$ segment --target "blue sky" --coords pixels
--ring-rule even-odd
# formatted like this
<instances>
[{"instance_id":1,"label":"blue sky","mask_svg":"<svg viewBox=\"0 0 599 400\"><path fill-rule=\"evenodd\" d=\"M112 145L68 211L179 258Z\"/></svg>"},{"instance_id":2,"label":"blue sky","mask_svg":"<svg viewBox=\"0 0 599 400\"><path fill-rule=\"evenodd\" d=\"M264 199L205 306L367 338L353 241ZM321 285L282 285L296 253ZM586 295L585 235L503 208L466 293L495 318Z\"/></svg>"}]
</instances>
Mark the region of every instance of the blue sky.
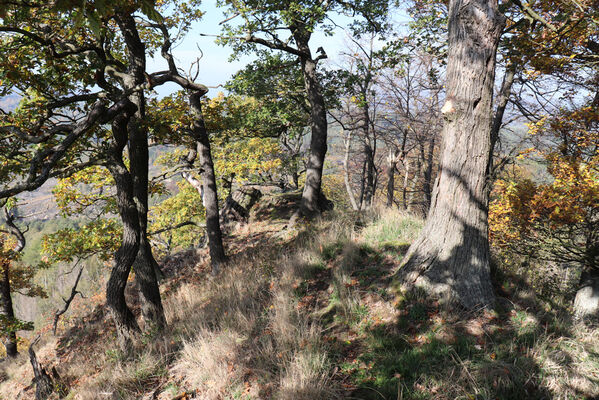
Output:
<instances>
[{"instance_id":1,"label":"blue sky","mask_svg":"<svg viewBox=\"0 0 599 400\"><path fill-rule=\"evenodd\" d=\"M180 67L187 70L200 54L198 47L202 50L203 56L200 62L200 74L197 81L210 87L214 87L224 84L233 74L255 58L251 56L244 56L240 59L235 61L228 61L232 53L231 48L220 46L214 43L215 37L202 36L199 34L219 35L221 26L218 24L225 19L222 8L218 8L215 1L209 0L201 5L205 13L201 21L197 22L182 42L173 50L173 54L177 60ZM314 50L321 46L324 48L329 58L323 61L324 65L334 66L340 62L340 54L344 48L347 48L347 34L340 29L331 37L327 37L321 32L316 32L313 36L311 43ZM156 57L148 62L149 71L165 69L166 65L158 54ZM171 84L163 87L158 90L160 96L166 95L178 89L177 85ZM340 25L345 25L352 20L345 17L338 17L335 22ZM210 88L209 97L223 89L217 88Z\"/></svg>"}]
</instances>

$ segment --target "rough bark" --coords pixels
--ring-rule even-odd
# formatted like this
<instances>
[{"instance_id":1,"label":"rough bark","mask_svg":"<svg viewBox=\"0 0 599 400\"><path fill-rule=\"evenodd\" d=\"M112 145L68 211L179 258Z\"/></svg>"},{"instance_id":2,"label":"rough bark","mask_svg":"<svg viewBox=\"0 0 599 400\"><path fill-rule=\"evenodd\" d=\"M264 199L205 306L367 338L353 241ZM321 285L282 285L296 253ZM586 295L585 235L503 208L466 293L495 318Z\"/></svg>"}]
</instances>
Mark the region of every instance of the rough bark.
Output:
<instances>
[{"instance_id":1,"label":"rough bark","mask_svg":"<svg viewBox=\"0 0 599 400\"><path fill-rule=\"evenodd\" d=\"M149 158L147 129L143 123L145 116L145 97L142 91L135 91L129 97L130 101L137 106L137 111L129 121L127 125L129 143L128 145L130 164L130 171L133 182L133 193L139 221L139 249L133 267L136 283L140 293L142 315L147 325L161 328L166 325L157 278L158 265L153 256L150 243L147 237L148 189L148 170ZM128 14L119 16L118 20L120 29L123 34L127 48L129 62L128 75L124 82L125 89L131 89L145 83L146 65L145 45L141 40L137 31L136 24L132 16Z\"/></svg>"},{"instance_id":2,"label":"rough bark","mask_svg":"<svg viewBox=\"0 0 599 400\"><path fill-rule=\"evenodd\" d=\"M14 321L15 317L12 300L10 286L10 267L11 261L7 258L3 258L1 267L2 269L0 277L0 311L3 317L8 321ZM8 357L12 358L16 357L18 353L17 348L17 343L16 332L11 331L4 340L4 344L6 351Z\"/></svg>"},{"instance_id":3,"label":"rough bark","mask_svg":"<svg viewBox=\"0 0 599 400\"><path fill-rule=\"evenodd\" d=\"M3 257L2 268L0 279L0 313L9 321L15 321L15 316L11 293L10 277L11 257ZM4 220L9 232L17 241L12 253L16 255L22 251L26 245L26 239L22 231L16 225L14 221L14 216L8 208L4 206ZM5 339L4 343L7 356L12 358L17 356L18 353L16 332L10 332Z\"/></svg>"},{"instance_id":4,"label":"rough bark","mask_svg":"<svg viewBox=\"0 0 599 400\"><path fill-rule=\"evenodd\" d=\"M127 305L125 298L125 291L127 280L139 249L140 229L137 208L134 201L133 180L123 161L122 154L127 141L127 123L130 116L123 114L114 119L112 125L112 131L114 139L114 143L107 157L106 166L109 170L115 182L116 192L116 200L123 227L122 240L121 245L115 254L111 274L106 287L106 302L115 323L120 347L127 352L140 330L135 317Z\"/></svg>"},{"instance_id":5,"label":"rough bark","mask_svg":"<svg viewBox=\"0 0 599 400\"><path fill-rule=\"evenodd\" d=\"M304 56L300 58L301 65L307 97L310 105L311 137L308 161L306 171L306 179L302 195L300 207L300 214L306 217L312 217L322 211L321 190L322 176L325 156L327 151L327 123L325 103L321 88L317 78L316 61L311 58ZM302 34L298 31L294 36L300 50L306 54L311 54L308 46L309 34Z\"/></svg>"},{"instance_id":6,"label":"rough bark","mask_svg":"<svg viewBox=\"0 0 599 400\"><path fill-rule=\"evenodd\" d=\"M201 97L204 93L197 92L190 95L190 105L194 120L192 131L193 136L197 143L200 163L203 192L203 199L206 212L206 228L208 239L208 243L213 273L218 272L219 266L226 261L220 224L216 178L212 159L209 136L205 126L201 106Z\"/></svg>"},{"instance_id":7,"label":"rough bark","mask_svg":"<svg viewBox=\"0 0 599 400\"><path fill-rule=\"evenodd\" d=\"M44 400L48 399L54 390L54 384L52 378L48 374L44 368L39 363L35 352L33 346L39 341L39 335L30 345L28 351L34 374L34 383L36 387L35 396L35 400Z\"/></svg>"},{"instance_id":8,"label":"rough bark","mask_svg":"<svg viewBox=\"0 0 599 400\"><path fill-rule=\"evenodd\" d=\"M367 209L371 207L373 202L374 193L375 187L375 173L374 156L373 149L368 142L364 145L365 167L365 175L364 197L363 208Z\"/></svg>"},{"instance_id":9,"label":"rough bark","mask_svg":"<svg viewBox=\"0 0 599 400\"><path fill-rule=\"evenodd\" d=\"M411 246L405 258L399 273L407 288L419 286L436 295L450 300L470 309L479 306L488 306L494 303L494 295L490 278L488 232L488 194L486 190L487 177L486 173L490 156L493 90L496 52L505 19L498 11L496 0L451 0L449 7L449 36L446 102L442 109L445 120L442 135L442 146L439 176L436 180L427 221L419 237Z\"/></svg>"}]
</instances>

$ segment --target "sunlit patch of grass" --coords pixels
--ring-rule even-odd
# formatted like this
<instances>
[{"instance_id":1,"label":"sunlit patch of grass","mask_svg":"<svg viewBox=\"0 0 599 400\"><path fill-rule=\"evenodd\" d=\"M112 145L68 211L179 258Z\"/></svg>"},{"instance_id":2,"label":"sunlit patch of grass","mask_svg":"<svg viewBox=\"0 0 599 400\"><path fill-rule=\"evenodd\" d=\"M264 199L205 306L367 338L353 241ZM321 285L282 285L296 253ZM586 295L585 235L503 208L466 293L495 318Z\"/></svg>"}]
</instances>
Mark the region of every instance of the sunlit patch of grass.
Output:
<instances>
[{"instance_id":1,"label":"sunlit patch of grass","mask_svg":"<svg viewBox=\"0 0 599 400\"><path fill-rule=\"evenodd\" d=\"M395 249L399 246L409 245L416 238L423 226L423 221L416 217L396 209L375 210L374 221L363 229L361 235L366 243L381 248L387 247L390 250Z\"/></svg>"}]
</instances>

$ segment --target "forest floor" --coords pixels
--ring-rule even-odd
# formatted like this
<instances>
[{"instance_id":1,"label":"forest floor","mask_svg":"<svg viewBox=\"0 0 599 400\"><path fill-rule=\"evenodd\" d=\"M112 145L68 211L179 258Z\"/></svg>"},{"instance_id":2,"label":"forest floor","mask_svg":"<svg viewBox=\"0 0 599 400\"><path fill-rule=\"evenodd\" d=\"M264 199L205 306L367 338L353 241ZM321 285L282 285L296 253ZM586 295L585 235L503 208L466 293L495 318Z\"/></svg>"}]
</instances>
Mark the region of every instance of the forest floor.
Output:
<instances>
[{"instance_id":1,"label":"forest floor","mask_svg":"<svg viewBox=\"0 0 599 400\"><path fill-rule=\"evenodd\" d=\"M209 271L205 250L185 253L166 264L167 276L161 285L169 328L162 332L147 331L132 354L122 354L116 345L114 327L105 312L102 296L76 301L95 302L93 312L71 318L55 337L46 330L42 344L36 347L40 361L48 369L55 365L68 392L66 399L339 399L599 399L599 332L571 321L568 303L543 298L518 275L500 267L494 274L498 300L496 310L467 312L446 307L418 292L402 293L393 277L403 255L421 228L422 221L396 211L377 211L364 214L330 212L319 220L297 229L285 229L285 217L262 215L262 221L240 226L225 238L230 260L215 277ZM0 366L0 399L34 399L31 367L25 354ZM140 313L134 291L130 290L129 303Z\"/></svg>"}]
</instances>

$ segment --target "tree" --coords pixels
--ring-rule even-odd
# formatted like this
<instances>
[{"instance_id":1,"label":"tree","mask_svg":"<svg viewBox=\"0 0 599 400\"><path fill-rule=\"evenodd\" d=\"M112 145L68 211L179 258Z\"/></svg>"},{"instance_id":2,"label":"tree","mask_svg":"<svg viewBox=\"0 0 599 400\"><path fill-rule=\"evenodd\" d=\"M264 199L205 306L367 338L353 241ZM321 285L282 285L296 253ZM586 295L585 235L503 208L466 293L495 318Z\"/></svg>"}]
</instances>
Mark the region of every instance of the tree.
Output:
<instances>
[{"instance_id":1,"label":"tree","mask_svg":"<svg viewBox=\"0 0 599 400\"><path fill-rule=\"evenodd\" d=\"M339 94L344 94L340 106L331 115L341 126L346 133L345 142L345 156L344 160L345 184L350 202L355 210L370 208L373 203L378 175L376 164L377 149L379 142L379 132L376 125L378 121L378 108L381 96L377 94L376 86L382 67L381 54L374 49L375 34L370 34L367 40L361 42L356 38L350 38L354 45L346 55L345 53L346 68L336 71L335 79ZM362 170L362 176L359 177L360 188L359 202L354 194L351 185L349 161L351 142L357 139L361 142Z\"/></svg>"},{"instance_id":2,"label":"tree","mask_svg":"<svg viewBox=\"0 0 599 400\"><path fill-rule=\"evenodd\" d=\"M536 260L556 261L563 265L575 266L582 271L580 287L596 288L599 275L599 157L597 150L599 143L599 117L596 106L591 101L572 110L562 110L560 114L542 119L539 123L530 125L530 133L541 138L537 146L523 152L520 157L542 157L552 178L550 182L541 183L521 177L499 180L494 193L495 197L490 206L490 232L492 244L502 251ZM579 299L577 312L586 312L587 305ZM548 147L541 144L548 139L552 145Z\"/></svg>"},{"instance_id":3,"label":"tree","mask_svg":"<svg viewBox=\"0 0 599 400\"><path fill-rule=\"evenodd\" d=\"M0 244L0 335L5 337L4 343L7 356L12 358L18 355L16 331L21 330L33 330L33 323L20 320L15 317L12 300L12 292L18 292L30 296L46 297L45 292L38 286L33 283L33 279L36 269L30 266L18 265L20 255L26 244L26 240L22 230L15 224L15 207L6 205L3 210L6 229L1 229Z\"/></svg>"},{"instance_id":4,"label":"tree","mask_svg":"<svg viewBox=\"0 0 599 400\"><path fill-rule=\"evenodd\" d=\"M442 111L445 121L442 133L440 171L433 190L433 198L426 223L418 239L410 246L399 273L407 287L421 286L438 295L447 297L467 308L492 305L494 299L489 270L489 253L487 212L488 208L486 182L488 163L490 155L493 91L496 51L505 21L493 0L451 0L449 6L448 32L447 93Z\"/></svg>"},{"instance_id":5,"label":"tree","mask_svg":"<svg viewBox=\"0 0 599 400\"><path fill-rule=\"evenodd\" d=\"M244 22L236 27L225 23L225 36L221 41L233 44L236 52L257 50L257 45L263 48L286 53L297 57L301 67L306 95L310 106L311 141L306 172L306 178L300 208L293 219L300 215L310 217L320 212L324 205L321 191L322 175L327 147L327 128L326 107L322 88L317 71L318 62L327 57L323 48L319 47L315 55L309 41L317 28L324 28L325 32L332 33L332 26L327 24L327 20L334 12L347 12L363 16L373 29L381 28L381 21L387 9L387 1L358 2L330 1L331 2L305 1L245 0L224 2L229 8L230 19L240 17ZM289 37L281 37L286 31Z\"/></svg>"},{"instance_id":6,"label":"tree","mask_svg":"<svg viewBox=\"0 0 599 400\"><path fill-rule=\"evenodd\" d=\"M160 42L152 32L156 29L161 33L168 32L169 27L178 26L185 33L190 22L200 14L194 4L162 3L163 8L170 11L170 18L162 18L150 0L141 0L125 4L118 2L97 2L82 5L69 2L46 3L42 2L2 4L3 24L0 30L9 33L1 44L15 57L3 61L2 77L8 90L20 89L26 95L21 112L2 115L2 131L9 161L3 165L3 178L6 183L18 177L25 177L21 182L11 183L0 192L0 197L5 198L27 190L35 190L51 177L69 175L91 165L105 164L114 176L124 232L122 249L118 251L112 277L107 288L107 302L125 341L138 328L125 302L123 292L131 266L127 266L131 249L138 251L136 268L138 285L142 295L142 311L147 322L160 326L165 323L154 269L156 264L151 254L147 239L147 128L142 125L145 106L144 91L168 81L181 82L179 74L171 69L150 74L145 71L146 52L155 51ZM123 165L121 132L109 132L103 125L112 124L112 128L122 129L124 119L126 123L131 171ZM117 187L134 183L132 204L126 187ZM137 240L131 240L129 230L136 230ZM42 60L38 66L29 68L35 60ZM148 42L141 42L140 28ZM142 18L142 14L157 23L153 24ZM128 220L133 216L138 219L137 223ZM131 204L137 208L135 212L129 208ZM162 54L168 56L168 46ZM74 25L65 21L75 20Z\"/></svg>"}]
</instances>

